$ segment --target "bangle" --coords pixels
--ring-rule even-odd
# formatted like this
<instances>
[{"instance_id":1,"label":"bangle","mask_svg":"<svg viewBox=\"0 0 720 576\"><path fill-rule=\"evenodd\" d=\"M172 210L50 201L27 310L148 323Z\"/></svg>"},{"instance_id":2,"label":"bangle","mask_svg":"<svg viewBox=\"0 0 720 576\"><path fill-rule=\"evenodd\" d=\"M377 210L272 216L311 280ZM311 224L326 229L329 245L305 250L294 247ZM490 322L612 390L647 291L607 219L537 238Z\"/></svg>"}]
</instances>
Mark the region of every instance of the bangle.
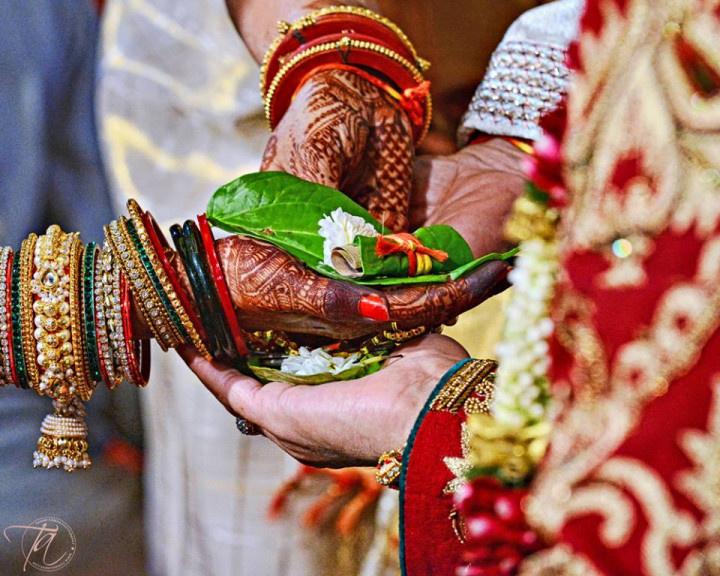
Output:
<instances>
[{"instance_id":1,"label":"bangle","mask_svg":"<svg viewBox=\"0 0 720 576\"><path fill-rule=\"evenodd\" d=\"M402 470L403 455L405 447L403 448L386 452L381 455L376 466L375 474L376 480L380 485L395 489L399 487L399 481Z\"/></svg>"},{"instance_id":2,"label":"bangle","mask_svg":"<svg viewBox=\"0 0 720 576\"><path fill-rule=\"evenodd\" d=\"M198 216L198 224L205 253L213 280L215 289L226 320L234 341L236 351L239 356L246 356L249 351L238 320L223 270L219 260L215 245L215 239L208 221L206 215L204 214Z\"/></svg>"},{"instance_id":3,"label":"bangle","mask_svg":"<svg viewBox=\"0 0 720 576\"><path fill-rule=\"evenodd\" d=\"M130 288L138 306L140 312L161 348L165 351L182 343L184 339L179 334L168 316L167 311L157 292L133 241L128 232L125 219L121 217L106 227L106 240L113 251L113 255L121 267L130 284Z\"/></svg>"},{"instance_id":4,"label":"bangle","mask_svg":"<svg viewBox=\"0 0 720 576\"><path fill-rule=\"evenodd\" d=\"M427 88L422 74L408 59L394 51L365 37L348 34L341 34L336 36L322 38L310 43L301 50L290 56L274 76L265 95L265 115L272 129L276 126L291 103L292 95L286 87L292 86L293 90L318 66L333 64L340 64L373 70L394 81L402 93L410 94L421 86ZM424 113L419 117L416 113L412 118L414 139L418 142L423 138L430 124L432 106L430 93L425 90L420 90L417 96L425 101Z\"/></svg>"},{"instance_id":5,"label":"bangle","mask_svg":"<svg viewBox=\"0 0 720 576\"><path fill-rule=\"evenodd\" d=\"M20 388L28 388L24 364L24 358L22 346L22 331L20 296L20 255L18 252L13 261L11 271L11 322L10 329L12 330L11 337L12 344L11 348L14 364L15 381Z\"/></svg>"},{"instance_id":6,"label":"bangle","mask_svg":"<svg viewBox=\"0 0 720 576\"><path fill-rule=\"evenodd\" d=\"M70 332L74 362L74 368L67 368L68 376L74 376L75 384L79 398L85 401L89 400L94 390L95 386L91 383L85 359L83 335L83 306L80 282L77 280L80 273L83 248L78 235L73 234L69 254ZM68 372L72 369L72 375Z\"/></svg>"},{"instance_id":7,"label":"bangle","mask_svg":"<svg viewBox=\"0 0 720 576\"><path fill-rule=\"evenodd\" d=\"M96 383L102 380L97 335L97 316L95 304L95 289L96 265L98 250L96 243L92 242L86 246L83 256L82 279L82 293L84 317L84 331L88 369L91 381Z\"/></svg>"},{"instance_id":8,"label":"bangle","mask_svg":"<svg viewBox=\"0 0 720 576\"><path fill-rule=\"evenodd\" d=\"M0 251L0 354L2 357L2 363L0 366L0 385L4 385L12 383L16 381L13 373L12 362L12 345L11 340L12 334L11 330L12 322L10 315L10 289L11 279L10 272L12 268L13 252L11 248L7 247Z\"/></svg>"},{"instance_id":9,"label":"bangle","mask_svg":"<svg viewBox=\"0 0 720 576\"><path fill-rule=\"evenodd\" d=\"M95 264L95 271L94 292L97 350L100 371L102 380L109 389L113 389L119 383L117 373L114 366L109 331L108 320L105 311L106 285L104 268L106 260L106 256L110 251L104 246L100 251Z\"/></svg>"},{"instance_id":10,"label":"bangle","mask_svg":"<svg viewBox=\"0 0 720 576\"><path fill-rule=\"evenodd\" d=\"M34 254L38 236L32 233L22 244L20 255L19 293L20 299L20 317L22 324L21 335L26 383L27 387L35 387L39 381L39 370L36 360L33 336L33 299L31 282L34 266Z\"/></svg>"},{"instance_id":11,"label":"bangle","mask_svg":"<svg viewBox=\"0 0 720 576\"><path fill-rule=\"evenodd\" d=\"M145 387L149 381L150 369L150 344L148 339L137 340L134 338L132 320L132 305L130 295L130 290L126 283L121 279L120 318L124 335L124 343L125 349L124 353L125 365L125 369L129 380L135 385L139 387Z\"/></svg>"},{"instance_id":12,"label":"bangle","mask_svg":"<svg viewBox=\"0 0 720 576\"><path fill-rule=\"evenodd\" d=\"M206 337L203 326L195 312L192 301L188 296L168 258L167 251L171 251L166 240L153 216L148 211L142 211L133 199L127 203L131 213L136 214L143 228L138 227L141 239L149 241L152 251L148 250L151 262L166 291L170 295L170 299L179 317L192 345L207 359L212 359L204 341Z\"/></svg>"},{"instance_id":13,"label":"bangle","mask_svg":"<svg viewBox=\"0 0 720 576\"><path fill-rule=\"evenodd\" d=\"M58 226L50 226L46 233L37 240L34 253L34 262L36 269L32 278L31 289L36 299L32 304L35 328L33 336L35 341L36 359L40 373L37 381L33 386L38 395L46 395L52 398L66 399L76 392L74 373L75 355L82 355L82 348L76 349L71 338L70 292L74 289L70 282L71 250L74 239L72 235L63 233Z\"/></svg>"},{"instance_id":14,"label":"bangle","mask_svg":"<svg viewBox=\"0 0 720 576\"><path fill-rule=\"evenodd\" d=\"M429 68L430 64L418 56L413 45L401 29L390 20L366 8L347 6L334 6L320 9L309 14L292 24L282 21L277 24L281 35L274 40L264 56L260 71L260 89L263 96L267 87L267 79L273 77L279 68L281 59L308 42L327 35L350 31L369 36L393 49L415 63L416 67L423 72Z\"/></svg>"},{"instance_id":15,"label":"bangle","mask_svg":"<svg viewBox=\"0 0 720 576\"><path fill-rule=\"evenodd\" d=\"M236 361L238 357L234 342L221 307L218 303L218 298L209 274L208 265L200 249L201 241L196 224L191 220L187 220L182 228L177 223L171 227L171 234L185 269L199 310L203 319L206 332L208 333L210 349L213 357L225 360Z\"/></svg>"}]
</instances>

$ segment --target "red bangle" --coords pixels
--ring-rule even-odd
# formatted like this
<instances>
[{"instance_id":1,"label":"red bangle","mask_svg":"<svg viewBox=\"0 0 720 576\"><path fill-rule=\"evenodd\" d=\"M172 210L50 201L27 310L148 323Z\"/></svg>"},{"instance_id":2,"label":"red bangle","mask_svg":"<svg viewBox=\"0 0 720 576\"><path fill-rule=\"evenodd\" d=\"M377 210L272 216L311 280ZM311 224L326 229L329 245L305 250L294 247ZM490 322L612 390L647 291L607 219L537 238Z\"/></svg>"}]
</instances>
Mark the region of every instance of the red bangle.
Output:
<instances>
[{"instance_id":1,"label":"red bangle","mask_svg":"<svg viewBox=\"0 0 720 576\"><path fill-rule=\"evenodd\" d=\"M203 245L216 289L217 294L235 344L236 350L240 356L247 356L248 352L248 348L236 315L227 283L215 247L215 240L209 223L205 214L201 214L197 218Z\"/></svg>"},{"instance_id":2,"label":"red bangle","mask_svg":"<svg viewBox=\"0 0 720 576\"><path fill-rule=\"evenodd\" d=\"M263 72L261 78L261 92L264 97L269 83L268 79L272 79L281 67L281 60L287 59L288 55L320 38L341 34L356 34L369 37L375 42L382 44L411 61L421 70L427 65L418 58L413 48L400 39L396 32L379 22L365 16L343 13L336 13L322 16L313 24L300 29L291 29L274 48L263 67Z\"/></svg>"},{"instance_id":3,"label":"red bangle","mask_svg":"<svg viewBox=\"0 0 720 576\"><path fill-rule=\"evenodd\" d=\"M207 336L204 327L200 321L195 311L194 304L182 285L176 271L172 266L167 256L167 249L172 251L166 239L153 216L149 211L141 211L141 218L146 231L155 251L162 266L167 275L170 282L189 318L191 322L200 335L203 341L207 344Z\"/></svg>"},{"instance_id":4,"label":"red bangle","mask_svg":"<svg viewBox=\"0 0 720 576\"><path fill-rule=\"evenodd\" d=\"M132 305L130 297L130 290L123 276L121 276L121 307L126 350L128 362L128 375L133 383L137 386L143 387L147 385L149 379L150 369L150 344L148 339L135 340L132 325Z\"/></svg>"},{"instance_id":5,"label":"red bangle","mask_svg":"<svg viewBox=\"0 0 720 576\"><path fill-rule=\"evenodd\" d=\"M13 330L11 298L11 290L12 272L15 254L12 250L8 257L8 261L6 271L6 318L8 346L8 355L10 370L10 379L15 383L16 387L20 387L18 375L16 369L13 345Z\"/></svg>"},{"instance_id":6,"label":"red bangle","mask_svg":"<svg viewBox=\"0 0 720 576\"><path fill-rule=\"evenodd\" d=\"M432 107L430 94L421 72L408 66L407 60L401 61L384 52L384 47L375 42L373 38L355 34L338 34L320 38L306 44L296 52L287 56L287 64L274 77L266 95L266 115L272 129L278 124L289 107L297 87L319 68L339 65L362 69L376 72L378 76L389 79L397 88L397 92L412 106L412 110L403 106L408 111L413 127L413 135L416 142L420 141L429 127ZM392 87L388 81L385 86Z\"/></svg>"}]
</instances>

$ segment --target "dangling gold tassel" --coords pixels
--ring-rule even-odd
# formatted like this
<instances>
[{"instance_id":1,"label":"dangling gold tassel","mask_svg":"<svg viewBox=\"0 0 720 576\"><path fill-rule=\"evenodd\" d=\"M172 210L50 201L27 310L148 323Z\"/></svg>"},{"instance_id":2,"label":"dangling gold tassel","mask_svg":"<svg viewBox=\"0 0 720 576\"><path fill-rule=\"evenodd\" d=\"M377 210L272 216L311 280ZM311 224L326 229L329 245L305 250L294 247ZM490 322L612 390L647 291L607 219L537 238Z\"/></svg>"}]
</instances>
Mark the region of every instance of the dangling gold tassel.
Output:
<instances>
[{"instance_id":1,"label":"dangling gold tassel","mask_svg":"<svg viewBox=\"0 0 720 576\"><path fill-rule=\"evenodd\" d=\"M53 402L54 414L49 414L44 418L41 429L42 434L37 442L37 449L33 455L33 467L42 467L47 469L60 468L70 472L76 469L87 469L92 465L88 452L88 444L87 439L88 431L85 419L85 409L83 403L76 396L68 401L57 400Z\"/></svg>"}]
</instances>

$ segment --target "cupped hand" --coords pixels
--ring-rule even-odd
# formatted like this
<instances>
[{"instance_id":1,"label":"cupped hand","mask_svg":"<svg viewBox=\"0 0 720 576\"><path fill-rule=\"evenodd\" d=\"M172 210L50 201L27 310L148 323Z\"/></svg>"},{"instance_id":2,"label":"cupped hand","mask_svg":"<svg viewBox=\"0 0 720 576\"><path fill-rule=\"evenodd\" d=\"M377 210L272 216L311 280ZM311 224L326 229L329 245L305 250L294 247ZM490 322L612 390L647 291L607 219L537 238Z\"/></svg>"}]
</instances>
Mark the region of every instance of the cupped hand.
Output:
<instances>
[{"instance_id":1,"label":"cupped hand","mask_svg":"<svg viewBox=\"0 0 720 576\"><path fill-rule=\"evenodd\" d=\"M312 334L345 340L377 334L391 327L391 323L404 330L422 326L430 328L446 323L504 288L509 266L503 262L491 262L460 279L440 284L413 285L381 290L320 276L280 249L266 242L243 236L233 236L216 242L217 250L241 326L249 330L280 330L291 333Z\"/></svg>"},{"instance_id":2,"label":"cupped hand","mask_svg":"<svg viewBox=\"0 0 720 576\"><path fill-rule=\"evenodd\" d=\"M298 386L277 382L262 385L253 379L218 363L206 361L188 346L181 350L182 357L206 386L233 415L240 416L257 425L265 436L302 463L326 467L339 467L355 465L373 465L383 452L403 446L422 407L436 385L446 371L468 355L462 346L448 337L433 334L400 348L379 372L356 380L309 386Z\"/></svg>"},{"instance_id":3,"label":"cupped hand","mask_svg":"<svg viewBox=\"0 0 720 576\"><path fill-rule=\"evenodd\" d=\"M414 151L412 128L405 112L379 88L350 70L326 70L313 75L298 91L290 106L268 141L261 169L284 171L305 179L339 189L368 209L374 217L392 231L406 230L409 226L407 216L410 197Z\"/></svg>"}]
</instances>

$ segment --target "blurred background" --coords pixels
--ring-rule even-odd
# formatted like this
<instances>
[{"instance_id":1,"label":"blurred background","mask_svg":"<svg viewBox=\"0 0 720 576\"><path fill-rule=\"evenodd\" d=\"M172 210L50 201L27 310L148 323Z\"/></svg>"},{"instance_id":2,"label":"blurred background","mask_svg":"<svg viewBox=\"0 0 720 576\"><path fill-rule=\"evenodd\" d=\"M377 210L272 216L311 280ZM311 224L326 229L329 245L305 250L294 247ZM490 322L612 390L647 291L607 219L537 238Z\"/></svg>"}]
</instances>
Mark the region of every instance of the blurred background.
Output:
<instances>
[{"instance_id":1,"label":"blurred background","mask_svg":"<svg viewBox=\"0 0 720 576\"><path fill-rule=\"evenodd\" d=\"M219 185L258 167L267 134L258 88L258 70L230 23L223 0L180 2L173 0L33 0L8 0L0 25L0 115L0 242L17 246L22 237L57 220L67 230L82 230L85 241L101 237L101 226L134 197L165 226L203 212L208 198ZM78 537L78 556L62 574L83 575L223 576L374 575L397 574L397 492L379 490L370 470L316 471L303 468L262 438L240 436L232 418L196 380L177 357L155 350L150 387L138 393L124 386L112 394L98 393L89 406L94 462L93 471L68 474L32 470L31 455L47 402L15 390L0 389L0 525L18 524L52 513L69 523ZM521 12L540 3L532 0L383 0L384 12L404 28L422 56L437 64L429 71L435 107L433 128L420 153L454 152L456 127L504 30ZM474 356L491 356L501 327L501 296L463 316L445 332L459 339ZM22 560L14 547L0 545L0 574L21 574ZM17 217L10 227L2 220L8 213Z\"/></svg>"}]
</instances>

